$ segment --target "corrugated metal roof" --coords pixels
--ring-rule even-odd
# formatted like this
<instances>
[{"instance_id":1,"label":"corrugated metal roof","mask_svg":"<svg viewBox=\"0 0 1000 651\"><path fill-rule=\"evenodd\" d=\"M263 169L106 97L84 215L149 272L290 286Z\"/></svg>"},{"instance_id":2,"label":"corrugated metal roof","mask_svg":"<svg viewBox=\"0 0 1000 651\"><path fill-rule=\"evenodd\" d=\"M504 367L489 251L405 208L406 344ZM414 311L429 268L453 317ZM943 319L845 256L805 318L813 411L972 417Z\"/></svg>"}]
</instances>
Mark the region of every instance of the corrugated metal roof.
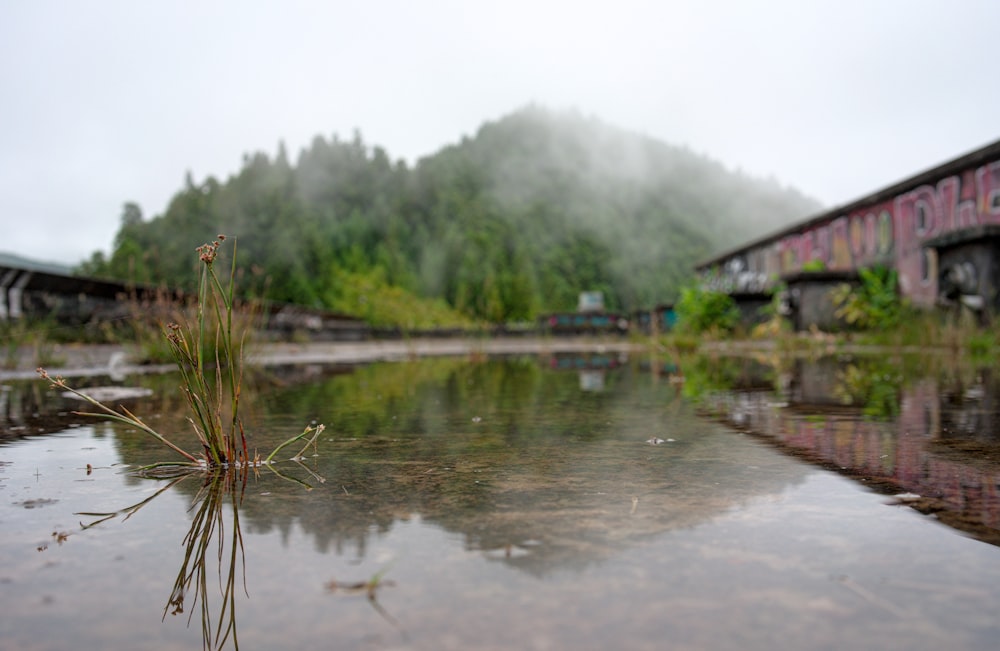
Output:
<instances>
[{"instance_id":1,"label":"corrugated metal roof","mask_svg":"<svg viewBox=\"0 0 1000 651\"><path fill-rule=\"evenodd\" d=\"M68 265L52 262L36 260L15 254L4 252L0 252L0 266L54 274L67 275L72 275L72 267Z\"/></svg>"}]
</instances>

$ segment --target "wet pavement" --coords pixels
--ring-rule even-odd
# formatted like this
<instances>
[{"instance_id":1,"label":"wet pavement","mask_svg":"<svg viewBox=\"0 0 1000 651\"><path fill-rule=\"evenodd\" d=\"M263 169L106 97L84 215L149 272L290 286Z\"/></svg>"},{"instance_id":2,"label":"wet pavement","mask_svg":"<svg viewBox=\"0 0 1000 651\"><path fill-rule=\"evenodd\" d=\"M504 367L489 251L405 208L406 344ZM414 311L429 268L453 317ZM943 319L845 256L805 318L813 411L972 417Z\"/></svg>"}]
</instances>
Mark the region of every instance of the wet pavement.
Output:
<instances>
[{"instance_id":1,"label":"wet pavement","mask_svg":"<svg viewBox=\"0 0 1000 651\"><path fill-rule=\"evenodd\" d=\"M503 338L485 337L480 339L468 338L440 338L297 343L281 342L254 343L248 346L247 361L251 364L270 366L293 364L347 364L414 359L418 357L565 353L577 351L633 352L645 349L645 345L618 338L564 337L555 338L515 337ZM25 347L19 351L13 368L0 368L0 380L34 379L40 364L53 374L69 378L111 374L122 376L131 374L168 372L174 369L174 364L147 364L137 361L139 356L131 347L108 344L51 344L41 356L35 348Z\"/></svg>"},{"instance_id":2,"label":"wet pavement","mask_svg":"<svg viewBox=\"0 0 1000 651\"><path fill-rule=\"evenodd\" d=\"M123 472L163 458L163 448L135 432L69 414L72 404L31 384L10 384L0 423L0 584L0 636L8 649L187 649L203 644L202 617L232 623L242 649L331 646L350 649L775 649L995 649L1000 641L1000 550L984 533L996 529L997 474L988 457L968 447L992 448L997 435L996 387L989 370L862 360L653 359L605 349L571 353L511 354L495 360L479 354L366 365L318 364L277 367L247 381L250 444L265 450L313 419L328 424L324 439L305 458L222 485L196 476L169 483ZM153 391L131 404L189 447L192 443L171 376L133 376L126 381ZM176 578L186 565L185 545L206 521L218 524L205 560L207 611L188 592L178 613ZM238 562L230 602L221 598L234 548ZM976 532L949 522L949 514L978 519ZM913 508L930 498L938 510Z\"/></svg>"}]
</instances>

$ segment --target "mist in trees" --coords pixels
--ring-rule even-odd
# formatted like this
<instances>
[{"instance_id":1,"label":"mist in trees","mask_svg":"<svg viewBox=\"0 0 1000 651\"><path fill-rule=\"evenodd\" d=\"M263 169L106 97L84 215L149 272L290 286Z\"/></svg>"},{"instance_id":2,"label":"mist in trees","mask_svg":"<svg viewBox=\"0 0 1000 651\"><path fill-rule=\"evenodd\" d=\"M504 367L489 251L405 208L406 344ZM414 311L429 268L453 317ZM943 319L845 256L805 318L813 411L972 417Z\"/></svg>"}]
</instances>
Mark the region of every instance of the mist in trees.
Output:
<instances>
[{"instance_id":1,"label":"mist in trees","mask_svg":"<svg viewBox=\"0 0 1000 651\"><path fill-rule=\"evenodd\" d=\"M674 300L698 259L812 214L819 205L791 189L732 172L706 157L569 112L555 112L531 106L484 126L473 136L410 165L392 160L383 148L366 144L358 132L349 140L317 136L292 164L282 144L274 157L259 153L245 156L240 171L225 182L187 178L162 215L146 220L137 204L125 203L110 257L96 252L79 272L136 282L191 286L193 248L221 233L237 238L241 289L251 296L336 310L360 316L378 325L446 325L462 319L495 322L532 320L539 313L575 309L579 291L601 290L610 309L631 310Z\"/></svg>"}]
</instances>

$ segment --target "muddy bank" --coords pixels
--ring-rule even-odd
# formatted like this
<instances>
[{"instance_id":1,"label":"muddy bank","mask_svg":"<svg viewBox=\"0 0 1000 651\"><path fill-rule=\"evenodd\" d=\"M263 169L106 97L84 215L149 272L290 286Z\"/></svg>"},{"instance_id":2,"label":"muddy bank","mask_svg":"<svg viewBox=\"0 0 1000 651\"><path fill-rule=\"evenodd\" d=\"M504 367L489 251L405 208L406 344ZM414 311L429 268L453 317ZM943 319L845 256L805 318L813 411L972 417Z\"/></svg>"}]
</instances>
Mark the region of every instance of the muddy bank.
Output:
<instances>
[{"instance_id":1,"label":"muddy bank","mask_svg":"<svg viewBox=\"0 0 1000 651\"><path fill-rule=\"evenodd\" d=\"M425 339L349 342L291 343L267 343L250 345L246 351L248 363L263 365L302 364L346 364L436 356L494 355L509 354L543 354L582 351L605 352L630 352L644 350L644 345L624 340L587 337L571 338L518 338L480 339ZM0 379L21 379L35 377L35 369L41 365L54 375L69 377L164 372L174 369L173 364L159 365L140 364L128 346L105 345L63 344L49 346L41 356L37 350L27 348L19 352L15 368L0 369Z\"/></svg>"}]
</instances>

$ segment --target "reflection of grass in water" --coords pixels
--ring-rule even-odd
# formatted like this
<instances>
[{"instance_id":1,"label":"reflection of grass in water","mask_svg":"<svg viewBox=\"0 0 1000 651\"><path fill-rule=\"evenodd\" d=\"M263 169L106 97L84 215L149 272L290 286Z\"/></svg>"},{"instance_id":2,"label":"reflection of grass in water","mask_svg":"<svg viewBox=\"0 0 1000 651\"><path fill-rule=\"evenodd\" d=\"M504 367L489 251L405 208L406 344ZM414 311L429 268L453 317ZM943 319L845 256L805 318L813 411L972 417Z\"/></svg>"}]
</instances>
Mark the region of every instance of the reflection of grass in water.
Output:
<instances>
[{"instance_id":1,"label":"reflection of grass in water","mask_svg":"<svg viewBox=\"0 0 1000 651\"><path fill-rule=\"evenodd\" d=\"M179 615L189 609L188 622L189 626L196 609L200 615L204 649L222 649L231 638L234 649L238 649L236 617L237 575L242 575L243 593L249 597L246 584L244 544L240 524L240 510L251 471L256 476L256 468L244 467L211 473L175 467L159 470L159 477L169 481L151 495L136 503L114 512L81 512L76 514L97 519L80 525L84 531L118 516L128 519L165 492L187 481L201 482L188 510L192 515L191 525L183 540L184 556L162 616ZM217 572L221 602L216 616L209 598L211 580L210 554L214 550L218 563ZM290 483L312 488L306 482L278 469L275 464L267 464L267 468ZM320 482L326 481L300 461L303 450L290 461ZM381 585L385 584L382 571L370 580L372 594Z\"/></svg>"},{"instance_id":2,"label":"reflection of grass in water","mask_svg":"<svg viewBox=\"0 0 1000 651\"><path fill-rule=\"evenodd\" d=\"M160 495L184 479L187 475L173 478L168 484L158 490L148 497L135 504L120 510L112 512L79 512L75 515L80 515L99 518L86 524L81 523L81 528L85 530L95 526L120 515L125 515L123 521L128 519L133 515ZM90 473L88 463L88 474Z\"/></svg>"},{"instance_id":3,"label":"reflection of grass in water","mask_svg":"<svg viewBox=\"0 0 1000 651\"><path fill-rule=\"evenodd\" d=\"M192 524L184 539L184 557L163 615L178 615L184 613L187 596L194 591L188 619L189 624L196 608L200 614L204 649L221 649L231 636L234 648L238 649L235 608L237 568L241 567L243 579L243 592L248 595L245 580L245 556L239 520L239 507L242 501L249 472L247 468L225 472L219 472L208 475L191 471L172 477L169 483L138 503L117 511L104 513L84 512L76 514L98 518L90 523L80 525L85 530L123 514L126 520L166 491L186 480L199 479L203 482L189 510L193 515ZM210 572L208 557L211 549L217 549L219 586L221 593L221 606L215 624L209 598ZM226 528L226 507L233 517L228 532Z\"/></svg>"},{"instance_id":4,"label":"reflection of grass in water","mask_svg":"<svg viewBox=\"0 0 1000 651\"><path fill-rule=\"evenodd\" d=\"M245 557L239 521L239 506L243 496L248 472L218 473L206 480L194 501L192 525L184 539L185 549L184 558L163 616L183 613L186 597L194 586L194 595L188 622L193 617L194 609L199 606L204 649L222 648L231 634L234 648L238 648L235 605L237 565L241 565L243 572L243 592L248 595L245 580ZM208 587L209 568L206 560L214 538L217 542L219 584L222 592L218 622L213 626ZM232 515L232 525L226 538L224 512L227 504Z\"/></svg>"}]
</instances>

